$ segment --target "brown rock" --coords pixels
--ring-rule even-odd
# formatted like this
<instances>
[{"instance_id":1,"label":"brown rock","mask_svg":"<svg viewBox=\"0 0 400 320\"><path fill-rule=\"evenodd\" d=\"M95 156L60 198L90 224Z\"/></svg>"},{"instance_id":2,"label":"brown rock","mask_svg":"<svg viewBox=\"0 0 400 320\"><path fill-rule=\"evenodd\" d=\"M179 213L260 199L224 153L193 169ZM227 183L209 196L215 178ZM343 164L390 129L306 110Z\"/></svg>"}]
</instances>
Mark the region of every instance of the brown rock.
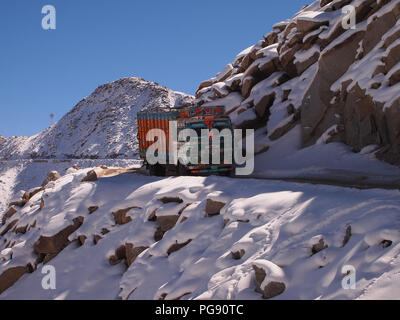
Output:
<instances>
[{"instance_id":1,"label":"brown rock","mask_svg":"<svg viewBox=\"0 0 400 320\"><path fill-rule=\"evenodd\" d=\"M91 214L98 210L100 208L97 206L91 206L88 208L89 214Z\"/></svg>"},{"instance_id":2,"label":"brown rock","mask_svg":"<svg viewBox=\"0 0 400 320\"><path fill-rule=\"evenodd\" d=\"M22 266L18 267L14 267L6 270L0 275L0 294L13 285L27 272L27 268Z\"/></svg>"},{"instance_id":3,"label":"brown rock","mask_svg":"<svg viewBox=\"0 0 400 320\"><path fill-rule=\"evenodd\" d=\"M7 225L0 234L0 236L3 236L9 231L17 224L19 220L17 219L15 220L14 220Z\"/></svg>"},{"instance_id":4,"label":"brown rock","mask_svg":"<svg viewBox=\"0 0 400 320\"><path fill-rule=\"evenodd\" d=\"M268 109L273 105L275 98L275 93L274 91L272 92L268 92L255 106L255 111L258 117L264 117Z\"/></svg>"},{"instance_id":5,"label":"brown rock","mask_svg":"<svg viewBox=\"0 0 400 320\"><path fill-rule=\"evenodd\" d=\"M167 254L170 255L170 254L179 250L188 244L193 240L191 239L187 240L187 241L183 243L178 243L176 240L176 243L171 246L167 251Z\"/></svg>"},{"instance_id":6,"label":"brown rock","mask_svg":"<svg viewBox=\"0 0 400 320\"><path fill-rule=\"evenodd\" d=\"M200 91L201 89L209 87L213 85L217 80L215 79L209 79L211 80L206 80L201 83L196 92Z\"/></svg>"},{"instance_id":7,"label":"brown rock","mask_svg":"<svg viewBox=\"0 0 400 320\"><path fill-rule=\"evenodd\" d=\"M323 239L320 239L318 243L313 245L311 249L312 253L312 255L313 255L323 250L328 247L325 243Z\"/></svg>"},{"instance_id":8,"label":"brown rock","mask_svg":"<svg viewBox=\"0 0 400 320\"><path fill-rule=\"evenodd\" d=\"M2 220L2 224L4 225L6 223L7 219L11 217L16 213L17 213L17 211L14 207L10 207L8 211L3 215Z\"/></svg>"},{"instance_id":9,"label":"brown rock","mask_svg":"<svg viewBox=\"0 0 400 320\"><path fill-rule=\"evenodd\" d=\"M15 229L15 233L17 234L22 233L20 234L25 234L27 230L28 226L29 225L24 225L26 226L22 226Z\"/></svg>"},{"instance_id":10,"label":"brown rock","mask_svg":"<svg viewBox=\"0 0 400 320\"><path fill-rule=\"evenodd\" d=\"M297 30L303 34L305 34L311 31L319 28L320 26L325 25L329 26L329 20L322 21L314 19L311 19L299 17L297 20Z\"/></svg>"},{"instance_id":11,"label":"brown rock","mask_svg":"<svg viewBox=\"0 0 400 320\"><path fill-rule=\"evenodd\" d=\"M389 30L396 24L397 20L393 12L394 11L389 11L378 18L373 20L368 24L364 39L362 44L363 46L363 51L364 55L368 54L382 39L383 35Z\"/></svg>"},{"instance_id":12,"label":"brown rock","mask_svg":"<svg viewBox=\"0 0 400 320\"><path fill-rule=\"evenodd\" d=\"M400 69L396 71L390 76L389 81L389 85L392 86L400 82Z\"/></svg>"},{"instance_id":13,"label":"brown rock","mask_svg":"<svg viewBox=\"0 0 400 320\"><path fill-rule=\"evenodd\" d=\"M209 216L219 215L220 214L220 210L225 206L225 203L217 201L211 200L212 199L207 199L206 208L206 215Z\"/></svg>"},{"instance_id":14,"label":"brown rock","mask_svg":"<svg viewBox=\"0 0 400 320\"><path fill-rule=\"evenodd\" d=\"M306 70L312 65L318 61L320 54L319 52L315 52L314 54L307 59L301 62L297 61L294 63L297 71L297 74L301 74Z\"/></svg>"},{"instance_id":15,"label":"brown rock","mask_svg":"<svg viewBox=\"0 0 400 320\"><path fill-rule=\"evenodd\" d=\"M143 246L136 247L131 243L125 243L119 247L115 250L115 254L109 257L109 262L111 265L115 265L119 263L123 260L125 260L125 263L128 268L142 252L148 248Z\"/></svg>"},{"instance_id":16,"label":"brown rock","mask_svg":"<svg viewBox=\"0 0 400 320\"><path fill-rule=\"evenodd\" d=\"M390 240L384 240L381 242L381 246L384 248L386 248L392 245L393 242Z\"/></svg>"},{"instance_id":17,"label":"brown rock","mask_svg":"<svg viewBox=\"0 0 400 320\"><path fill-rule=\"evenodd\" d=\"M352 235L351 229L352 230L351 226L348 226L346 229L345 236L343 241L342 246L343 247L347 244L350 239Z\"/></svg>"},{"instance_id":18,"label":"brown rock","mask_svg":"<svg viewBox=\"0 0 400 320\"><path fill-rule=\"evenodd\" d=\"M296 126L299 121L300 115L300 111L297 111L296 109L296 111L292 116L290 120L284 125L275 129L269 136L269 138L272 142L273 141L278 139L287 133L293 128Z\"/></svg>"},{"instance_id":19,"label":"brown rock","mask_svg":"<svg viewBox=\"0 0 400 320\"><path fill-rule=\"evenodd\" d=\"M68 239L69 235L75 231L82 225L84 221L84 217L78 217L73 220L73 224L65 228L56 234L50 237L46 236L42 236L35 242L34 247L34 252L37 254L57 254L61 251L67 246L68 246L70 242Z\"/></svg>"},{"instance_id":20,"label":"brown rock","mask_svg":"<svg viewBox=\"0 0 400 320\"><path fill-rule=\"evenodd\" d=\"M77 236L79 237L77 238L79 246L83 246L84 245L87 238L85 235L79 235L81 236Z\"/></svg>"},{"instance_id":21,"label":"brown rock","mask_svg":"<svg viewBox=\"0 0 400 320\"><path fill-rule=\"evenodd\" d=\"M320 0L320 6L321 8L328 4L332 2L334 0Z\"/></svg>"},{"instance_id":22,"label":"brown rock","mask_svg":"<svg viewBox=\"0 0 400 320\"><path fill-rule=\"evenodd\" d=\"M232 257L234 260L238 260L242 258L244 256L245 252L245 250L241 249L239 251L231 252Z\"/></svg>"},{"instance_id":23,"label":"brown rock","mask_svg":"<svg viewBox=\"0 0 400 320\"><path fill-rule=\"evenodd\" d=\"M256 291L260 293L262 293L264 299L269 299L279 295L283 293L286 288L285 284L282 282L270 281L264 288L260 288L266 276L266 271L262 268L260 268L253 264L253 268L255 272Z\"/></svg>"},{"instance_id":24,"label":"brown rock","mask_svg":"<svg viewBox=\"0 0 400 320\"><path fill-rule=\"evenodd\" d=\"M125 251L126 265L129 267L143 251L145 251L148 247L143 246L135 247L130 243L126 243L125 247Z\"/></svg>"},{"instance_id":25,"label":"brown rock","mask_svg":"<svg viewBox=\"0 0 400 320\"><path fill-rule=\"evenodd\" d=\"M114 217L115 223L119 225L122 225L130 222L131 220L132 222L132 218L128 216L127 218L126 214L132 209L137 208L139 208L134 206L125 209L121 209L115 212L111 212Z\"/></svg>"},{"instance_id":26,"label":"brown rock","mask_svg":"<svg viewBox=\"0 0 400 320\"><path fill-rule=\"evenodd\" d=\"M177 214L178 215L161 216L157 217L157 221L158 227L155 233L154 238L156 242L161 240L166 232L171 229L175 226L178 219L179 219L179 215Z\"/></svg>"},{"instance_id":27,"label":"brown rock","mask_svg":"<svg viewBox=\"0 0 400 320\"><path fill-rule=\"evenodd\" d=\"M241 93L244 98L248 98L250 95L251 90L256 83L256 79L252 76L248 76L243 79L242 84Z\"/></svg>"},{"instance_id":28,"label":"brown rock","mask_svg":"<svg viewBox=\"0 0 400 320\"><path fill-rule=\"evenodd\" d=\"M93 182L98 180L98 176L95 170L90 170L87 174L82 180L82 182Z\"/></svg>"},{"instance_id":29,"label":"brown rock","mask_svg":"<svg viewBox=\"0 0 400 320\"><path fill-rule=\"evenodd\" d=\"M57 179L61 178L60 174L56 171L52 171L50 172L49 172L45 180L43 181L42 186L43 187L45 187L49 182L59 180Z\"/></svg>"},{"instance_id":30,"label":"brown rock","mask_svg":"<svg viewBox=\"0 0 400 320\"><path fill-rule=\"evenodd\" d=\"M319 69L308 91L305 95L305 99L300 109L301 111L302 137L304 147L314 144L323 133L335 124L340 124L339 120L335 117L336 110L332 107L331 102L334 95L330 89L331 85L348 70L349 66L354 62L360 42L363 39L365 32L359 30L339 44L325 51L321 56L319 60Z\"/></svg>"},{"instance_id":31,"label":"brown rock","mask_svg":"<svg viewBox=\"0 0 400 320\"><path fill-rule=\"evenodd\" d=\"M103 238L99 235L95 234L93 237L93 242L95 245Z\"/></svg>"},{"instance_id":32,"label":"brown rock","mask_svg":"<svg viewBox=\"0 0 400 320\"><path fill-rule=\"evenodd\" d=\"M38 193L44 190L44 188L40 187L42 188L37 188L29 193L29 199L30 199Z\"/></svg>"},{"instance_id":33,"label":"brown rock","mask_svg":"<svg viewBox=\"0 0 400 320\"><path fill-rule=\"evenodd\" d=\"M172 203L181 203L184 201L178 197L164 197L160 199L157 199L163 203L163 204Z\"/></svg>"},{"instance_id":34,"label":"brown rock","mask_svg":"<svg viewBox=\"0 0 400 320\"><path fill-rule=\"evenodd\" d=\"M15 206L20 207L24 207L26 203L26 201L24 200L19 200L21 201L16 201L9 203L9 207Z\"/></svg>"}]
</instances>

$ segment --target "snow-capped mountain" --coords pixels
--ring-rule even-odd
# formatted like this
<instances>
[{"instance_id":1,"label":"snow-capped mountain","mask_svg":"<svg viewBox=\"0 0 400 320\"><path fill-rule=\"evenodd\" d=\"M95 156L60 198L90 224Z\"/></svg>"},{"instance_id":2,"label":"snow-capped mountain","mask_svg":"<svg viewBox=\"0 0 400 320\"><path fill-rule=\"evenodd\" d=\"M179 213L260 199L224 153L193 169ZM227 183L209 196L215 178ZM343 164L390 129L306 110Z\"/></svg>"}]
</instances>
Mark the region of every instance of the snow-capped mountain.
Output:
<instances>
[{"instance_id":1,"label":"snow-capped mountain","mask_svg":"<svg viewBox=\"0 0 400 320\"><path fill-rule=\"evenodd\" d=\"M100 86L90 95L82 100L68 113L59 121L47 129L31 137L9 137L4 144L0 145L0 159L63 158L131 158L136 156L137 150L137 132L136 113L143 109L155 107L165 107L186 104L192 102L192 96L170 90L155 83L136 78L125 78Z\"/></svg>"},{"instance_id":2,"label":"snow-capped mountain","mask_svg":"<svg viewBox=\"0 0 400 320\"><path fill-rule=\"evenodd\" d=\"M281 154L272 161L273 155L285 146L292 145L289 155L293 157L296 150L319 144L334 142L346 143L354 152L369 153L392 164L400 165L400 0L320 0L307 6L292 18L275 24L273 29L254 45L242 52L215 77L200 84L196 94L197 102L206 106L225 104L238 127L257 129L256 136L256 151L262 154L262 162L275 166L277 162L285 161L286 155ZM352 28L343 28L343 21L347 23L349 9L343 10L346 5L353 5L356 25Z\"/></svg>"}]
</instances>

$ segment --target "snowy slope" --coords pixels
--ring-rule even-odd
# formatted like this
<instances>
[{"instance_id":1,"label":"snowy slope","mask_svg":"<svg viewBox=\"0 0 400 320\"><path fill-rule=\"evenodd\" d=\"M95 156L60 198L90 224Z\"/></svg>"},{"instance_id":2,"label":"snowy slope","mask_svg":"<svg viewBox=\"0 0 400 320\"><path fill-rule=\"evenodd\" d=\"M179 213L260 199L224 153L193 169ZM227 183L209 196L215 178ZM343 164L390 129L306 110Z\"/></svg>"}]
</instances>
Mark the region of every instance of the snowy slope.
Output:
<instances>
[{"instance_id":1,"label":"snowy slope","mask_svg":"<svg viewBox=\"0 0 400 320\"><path fill-rule=\"evenodd\" d=\"M100 86L90 95L81 101L59 121L47 129L31 137L9 137L4 144L0 144L0 159L63 158L134 158L137 154L137 135L136 113L143 109L155 107L166 107L191 103L192 97L185 94L170 90L155 83L136 78L125 78Z\"/></svg>"},{"instance_id":2,"label":"snowy slope","mask_svg":"<svg viewBox=\"0 0 400 320\"><path fill-rule=\"evenodd\" d=\"M48 172L55 170L62 174L64 174L66 170L72 166L76 166L82 168L92 167L97 165L116 166L124 168L128 168L137 164L139 160L119 159L97 160L93 159L57 160L41 160L39 161L24 159L18 160L0 160L0 218L7 211L8 205L12 200L14 196L24 190L27 191L37 186L41 185Z\"/></svg>"},{"instance_id":3,"label":"snowy slope","mask_svg":"<svg viewBox=\"0 0 400 320\"><path fill-rule=\"evenodd\" d=\"M213 177L179 177L165 179L128 174L105 178L92 182L81 182L89 169L73 170L38 193L6 222L19 221L2 237L1 250L0 283L6 270L12 270L11 277L16 275L16 267L22 267L22 278L0 296L3 299L118 299L262 299L262 294L256 291L255 266L266 272L265 280L257 282L263 288L272 281L284 283L284 291L273 298L280 299L327 299L400 298L400 204L398 191L364 190L253 180L241 180ZM56 290L43 290L41 286L43 259L56 268ZM54 258L51 244L67 226L73 225L79 219L78 229L68 231L71 242ZM356 268L356 290L342 289L342 268L345 264ZM95 206L99 208L90 215L88 208Z\"/></svg>"}]
</instances>

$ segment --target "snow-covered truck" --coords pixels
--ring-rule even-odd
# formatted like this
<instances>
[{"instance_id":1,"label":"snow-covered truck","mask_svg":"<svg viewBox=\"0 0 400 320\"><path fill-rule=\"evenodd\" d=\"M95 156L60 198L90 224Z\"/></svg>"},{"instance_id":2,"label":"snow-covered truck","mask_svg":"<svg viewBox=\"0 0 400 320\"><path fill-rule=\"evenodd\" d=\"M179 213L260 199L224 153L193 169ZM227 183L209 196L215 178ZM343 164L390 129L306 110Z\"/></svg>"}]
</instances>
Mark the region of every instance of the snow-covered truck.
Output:
<instances>
[{"instance_id":1,"label":"snow-covered truck","mask_svg":"<svg viewBox=\"0 0 400 320\"><path fill-rule=\"evenodd\" d=\"M225 153L230 153L230 158L233 159L233 144L223 138L225 137L218 137L218 149L212 142L213 136L212 131L220 132L225 129L229 130L233 137L233 126L229 116L225 115L225 107L192 107L170 108L160 108L153 110L139 112L137 115L138 127L139 154L150 174L158 176L171 175L208 175L213 174L226 175L230 175L234 169L233 161L226 161ZM178 137L180 131L184 129L192 129L196 132L197 136L194 148L198 149L197 158L190 157L185 161L178 157L176 164L170 158L171 139L171 121L174 121L176 129L176 137ZM148 134L151 129L161 129L165 134L165 153L166 164L162 163L150 164L146 157L148 148L157 140L149 139ZM209 143L205 144L201 137L203 133L202 128L211 133L208 137ZM209 157L207 162L202 155L203 148L209 148ZM179 141L176 139L176 150L189 141ZM216 152L220 154L218 162L214 161L213 154Z\"/></svg>"}]
</instances>

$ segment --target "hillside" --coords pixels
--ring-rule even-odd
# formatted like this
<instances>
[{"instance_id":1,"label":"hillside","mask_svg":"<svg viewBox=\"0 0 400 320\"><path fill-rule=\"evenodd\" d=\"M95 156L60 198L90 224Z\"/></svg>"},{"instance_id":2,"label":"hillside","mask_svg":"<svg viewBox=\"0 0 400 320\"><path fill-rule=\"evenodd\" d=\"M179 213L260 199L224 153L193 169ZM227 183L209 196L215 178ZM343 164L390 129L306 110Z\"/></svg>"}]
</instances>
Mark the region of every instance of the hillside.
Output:
<instances>
[{"instance_id":1,"label":"hillside","mask_svg":"<svg viewBox=\"0 0 400 320\"><path fill-rule=\"evenodd\" d=\"M400 229L398 191L363 190L251 180L241 180L217 177L174 177L163 179L130 173L83 182L91 169L96 171L99 177L109 174L110 170L97 167L83 170L69 169L66 175L40 189L31 190L28 202L21 209L16 205L3 221L1 232L0 290L2 299L256 299L275 297L279 299L339 299L398 298L400 293L398 284L400 271L399 247ZM41 271L44 264L56 267L56 290L43 290L41 286L43 275ZM345 264L356 267L357 290L342 289L343 270ZM278 283L273 291L267 288L271 282ZM3 291L18 279L14 286Z\"/></svg>"},{"instance_id":2,"label":"hillside","mask_svg":"<svg viewBox=\"0 0 400 320\"><path fill-rule=\"evenodd\" d=\"M91 94L82 100L68 113L59 121L47 129L31 137L9 137L4 144L0 144L0 159L15 159L56 158L60 159L133 158L137 157L138 144L136 135L137 131L136 114L140 110L148 108L174 106L189 103L193 100L191 96L170 90L155 83L136 78L125 78L100 86Z\"/></svg>"},{"instance_id":3,"label":"hillside","mask_svg":"<svg viewBox=\"0 0 400 320\"><path fill-rule=\"evenodd\" d=\"M275 24L273 30L265 35L263 39L243 51L215 77L200 84L196 94L197 102L205 106L226 104L231 117L239 128L256 128L256 152L260 154L258 163L267 163L274 167L279 162L290 162L286 169L296 164L297 156L299 150L310 148L309 156L318 162L316 155L328 153L333 155L345 151L337 143L349 145L349 151L363 155L367 154L395 165L400 166L400 20L400 0L389 0L323 0L315 1L290 19ZM342 8L349 4L355 7L356 24L354 29L344 29L342 25L343 17ZM328 147L321 146L328 143Z\"/></svg>"}]
</instances>

